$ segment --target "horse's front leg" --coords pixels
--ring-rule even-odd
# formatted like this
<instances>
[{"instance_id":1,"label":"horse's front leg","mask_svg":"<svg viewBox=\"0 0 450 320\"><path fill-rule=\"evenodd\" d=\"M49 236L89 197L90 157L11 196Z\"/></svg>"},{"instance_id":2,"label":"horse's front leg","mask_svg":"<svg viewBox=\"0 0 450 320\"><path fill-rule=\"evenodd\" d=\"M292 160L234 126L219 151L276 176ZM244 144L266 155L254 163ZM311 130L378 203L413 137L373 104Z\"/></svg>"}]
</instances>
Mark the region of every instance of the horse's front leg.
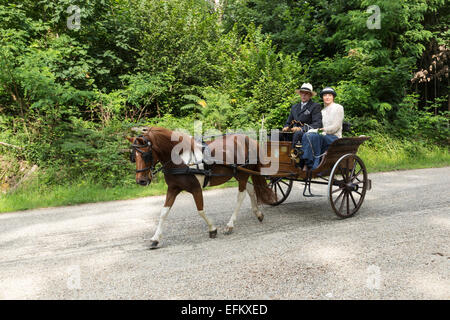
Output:
<instances>
[{"instance_id":1,"label":"horse's front leg","mask_svg":"<svg viewBox=\"0 0 450 320\"><path fill-rule=\"evenodd\" d=\"M177 188L168 188L168 191L166 195L166 199L163 208L162 208L160 213L160 217L156 231L151 240L152 241L150 249L154 249L158 248L163 229L163 225L177 196L180 192L181 190Z\"/></svg>"},{"instance_id":2,"label":"horse's front leg","mask_svg":"<svg viewBox=\"0 0 450 320\"><path fill-rule=\"evenodd\" d=\"M211 218L209 218L206 214L204 210L203 203L203 195L201 187L199 190L194 190L196 191L191 192L194 198L199 215L202 217L208 226L209 232L209 237L212 238L216 238L217 234L217 228L214 224Z\"/></svg>"}]
</instances>

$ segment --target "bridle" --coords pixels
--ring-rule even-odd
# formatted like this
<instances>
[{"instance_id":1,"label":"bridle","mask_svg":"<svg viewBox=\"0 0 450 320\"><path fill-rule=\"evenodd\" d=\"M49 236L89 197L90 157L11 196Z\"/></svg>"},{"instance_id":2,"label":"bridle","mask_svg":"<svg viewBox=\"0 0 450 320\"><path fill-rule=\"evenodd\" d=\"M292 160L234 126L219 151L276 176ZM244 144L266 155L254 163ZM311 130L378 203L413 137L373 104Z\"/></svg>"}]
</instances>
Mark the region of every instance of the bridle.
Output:
<instances>
[{"instance_id":1,"label":"bridle","mask_svg":"<svg viewBox=\"0 0 450 320\"><path fill-rule=\"evenodd\" d=\"M155 165L152 150L152 143L145 136L141 135L135 139L135 142L137 138L141 138L144 142L142 145L133 143L131 146L132 148L130 155L130 161L132 162L136 162L136 152L142 153L141 154L143 159L147 167L143 169L136 170L136 173L147 172L145 171L150 171L153 180L153 176L160 171L164 167L162 167L157 170L155 170ZM140 148L147 148L145 147L149 147L149 151L145 152L145 151L140 150Z\"/></svg>"}]
</instances>

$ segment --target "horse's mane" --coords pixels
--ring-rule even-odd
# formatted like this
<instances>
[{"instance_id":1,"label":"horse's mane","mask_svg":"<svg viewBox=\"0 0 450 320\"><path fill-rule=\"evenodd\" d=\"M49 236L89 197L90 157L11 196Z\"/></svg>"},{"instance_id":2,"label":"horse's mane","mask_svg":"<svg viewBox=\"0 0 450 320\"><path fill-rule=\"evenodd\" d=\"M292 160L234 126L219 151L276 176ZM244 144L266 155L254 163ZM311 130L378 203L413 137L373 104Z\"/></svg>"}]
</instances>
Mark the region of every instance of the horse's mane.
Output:
<instances>
[{"instance_id":1,"label":"horse's mane","mask_svg":"<svg viewBox=\"0 0 450 320\"><path fill-rule=\"evenodd\" d=\"M181 132L177 131L173 131L165 128L159 127L151 127L147 129L146 134L152 143L157 152L161 153L169 156L172 150L175 145L182 141L182 143L186 144L186 149L190 143L190 149L194 151L194 141L193 137ZM172 141L171 138L173 134L177 134L178 137L181 137L178 140Z\"/></svg>"},{"instance_id":2,"label":"horse's mane","mask_svg":"<svg viewBox=\"0 0 450 320\"><path fill-rule=\"evenodd\" d=\"M181 143L180 153L187 150L194 151L200 147L193 137L185 133L178 131L174 131L161 127L149 127L145 134L152 143L153 148L161 159L165 161L169 160L172 156L172 150L177 144ZM237 160L233 158L227 159L229 155L234 157L238 157L238 151L231 150L228 148L236 148L240 150L247 150L246 153L253 150L257 158L258 156L259 148L256 140L254 140L247 136L239 134L231 134L233 135L223 136L221 138L206 142L210 147L209 149L213 158L217 155L221 160L223 155L227 162L232 163ZM243 136L245 140L241 140L241 143L237 145L235 138L239 136ZM172 137L176 137L177 139L172 140ZM228 139L228 143L224 140Z\"/></svg>"}]
</instances>

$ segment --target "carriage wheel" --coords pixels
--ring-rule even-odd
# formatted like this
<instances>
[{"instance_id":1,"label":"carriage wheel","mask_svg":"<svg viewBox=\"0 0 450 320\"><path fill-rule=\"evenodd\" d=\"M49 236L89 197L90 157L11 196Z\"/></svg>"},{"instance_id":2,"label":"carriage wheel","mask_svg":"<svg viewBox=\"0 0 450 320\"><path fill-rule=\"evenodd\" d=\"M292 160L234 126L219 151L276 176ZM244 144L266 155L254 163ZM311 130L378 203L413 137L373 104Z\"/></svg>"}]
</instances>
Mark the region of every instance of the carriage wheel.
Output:
<instances>
[{"instance_id":1,"label":"carriage wheel","mask_svg":"<svg viewBox=\"0 0 450 320\"><path fill-rule=\"evenodd\" d=\"M338 217L343 218L347 218L352 216L358 211L362 204L369 185L366 168L362 160L357 156L353 154L348 154L341 157L335 164L330 174L328 186L328 197L332 208Z\"/></svg>"},{"instance_id":2,"label":"carriage wheel","mask_svg":"<svg viewBox=\"0 0 450 320\"><path fill-rule=\"evenodd\" d=\"M281 177L266 177L266 179L268 186L276 195L278 200L275 202L270 204L273 206L276 206L280 204L286 200L290 193L293 185L293 180L288 179Z\"/></svg>"}]
</instances>

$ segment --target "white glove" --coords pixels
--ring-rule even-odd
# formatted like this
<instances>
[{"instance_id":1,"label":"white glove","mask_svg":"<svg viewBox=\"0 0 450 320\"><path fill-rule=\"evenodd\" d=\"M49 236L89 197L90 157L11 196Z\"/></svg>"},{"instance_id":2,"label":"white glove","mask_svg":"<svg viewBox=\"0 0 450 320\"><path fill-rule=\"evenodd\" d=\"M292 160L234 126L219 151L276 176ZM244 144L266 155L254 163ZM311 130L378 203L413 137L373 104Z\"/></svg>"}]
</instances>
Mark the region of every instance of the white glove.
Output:
<instances>
[{"instance_id":1,"label":"white glove","mask_svg":"<svg viewBox=\"0 0 450 320\"><path fill-rule=\"evenodd\" d=\"M311 129L307 132L315 133L319 133L319 134L324 135L326 135L326 133L323 129L320 133L319 132L318 130L320 129L317 128L315 129Z\"/></svg>"}]
</instances>

